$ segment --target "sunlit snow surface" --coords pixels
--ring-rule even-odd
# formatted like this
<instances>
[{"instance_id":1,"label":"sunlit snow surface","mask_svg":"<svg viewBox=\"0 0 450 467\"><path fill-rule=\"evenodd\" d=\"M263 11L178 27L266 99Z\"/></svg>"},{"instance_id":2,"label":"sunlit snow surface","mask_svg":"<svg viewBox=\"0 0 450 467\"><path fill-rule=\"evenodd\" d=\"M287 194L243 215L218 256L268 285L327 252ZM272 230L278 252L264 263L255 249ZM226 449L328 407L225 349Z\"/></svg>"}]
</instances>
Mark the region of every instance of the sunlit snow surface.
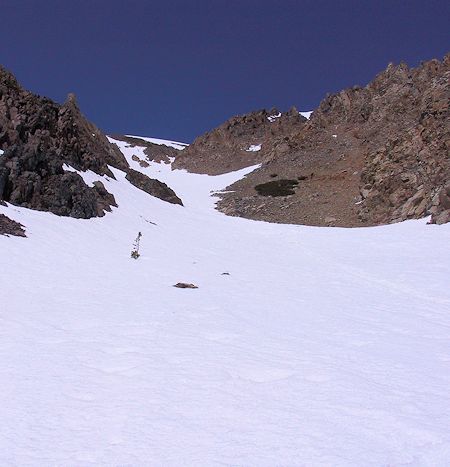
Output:
<instances>
[{"instance_id":1,"label":"sunlit snow surface","mask_svg":"<svg viewBox=\"0 0 450 467\"><path fill-rule=\"evenodd\" d=\"M242 177L248 170L212 177L171 170L170 165L152 163L146 170L130 159L133 154L144 159L142 149L119 143L134 168L168 183L183 200L185 207L165 203L131 186L119 170L112 169L118 180L84 173L88 183L100 178L120 206L100 219L78 220L10 206L0 206L0 212L26 225L28 239L0 236L1 327L0 352L1 392L0 465L35 466L181 466L225 465L244 466L446 466L450 457L450 225L428 226L425 219L376 228L342 229L270 224L229 217L214 210L214 199L209 195ZM130 259L131 246L139 230L142 234L140 259ZM200 287L195 290L173 288L176 282L192 282Z\"/></svg>"}]
</instances>

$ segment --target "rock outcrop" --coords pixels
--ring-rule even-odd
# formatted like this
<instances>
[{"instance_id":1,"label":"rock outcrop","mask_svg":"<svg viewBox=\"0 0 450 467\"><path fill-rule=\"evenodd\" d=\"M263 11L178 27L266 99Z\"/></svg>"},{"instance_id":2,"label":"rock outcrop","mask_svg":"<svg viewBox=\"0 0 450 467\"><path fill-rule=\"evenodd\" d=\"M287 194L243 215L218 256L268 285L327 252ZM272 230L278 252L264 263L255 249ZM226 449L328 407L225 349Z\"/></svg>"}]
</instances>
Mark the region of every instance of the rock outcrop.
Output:
<instances>
[{"instance_id":1,"label":"rock outcrop","mask_svg":"<svg viewBox=\"0 0 450 467\"><path fill-rule=\"evenodd\" d=\"M110 143L105 135L81 114L73 94L69 94L67 101L62 106L49 99L35 95L23 89L11 73L0 67L0 200L24 207L51 212L58 215L80 218L89 218L103 215L117 205L114 198L100 181L95 181L92 187L86 185L82 177L75 172L63 169L65 164L79 171L91 170L101 176L106 175L114 179L110 166L127 172L129 179L149 193L172 202L181 203L174 193L164 184L144 176L133 174L125 158L116 145Z\"/></svg>"},{"instance_id":2,"label":"rock outcrop","mask_svg":"<svg viewBox=\"0 0 450 467\"><path fill-rule=\"evenodd\" d=\"M25 231L23 226L19 223L15 221L10 219L6 216L4 214L0 214L0 235L8 235L25 237Z\"/></svg>"},{"instance_id":3,"label":"rock outcrop","mask_svg":"<svg viewBox=\"0 0 450 467\"><path fill-rule=\"evenodd\" d=\"M34 209L49 211L59 215L86 218L104 215L104 211L116 205L113 196L107 192L103 186L88 187L79 174L63 170L63 163L82 171L91 170L101 175L105 174L114 177L107 165L126 170L128 165L125 159L116 146L110 144L101 131L83 117L78 108L73 95L69 95L67 102L61 106L48 99L37 96L23 89L12 74L0 67L0 148L3 153L0 157L0 199L17 205Z\"/></svg>"},{"instance_id":4,"label":"rock outcrop","mask_svg":"<svg viewBox=\"0 0 450 467\"><path fill-rule=\"evenodd\" d=\"M144 174L130 168L127 172L126 179L130 181L133 185L149 194L162 200L174 204L183 205L181 199L177 196L175 192L164 183L158 180L149 178Z\"/></svg>"},{"instance_id":5,"label":"rock outcrop","mask_svg":"<svg viewBox=\"0 0 450 467\"><path fill-rule=\"evenodd\" d=\"M432 222L441 223L448 221L448 188L450 180L450 133L449 110L450 88L450 55L441 61L432 60L410 70L405 64L391 65L366 87L356 87L326 97L308 121L295 131L266 140L266 148L259 161L263 166L228 188L218 204L219 209L228 214L275 222L321 225L352 226L376 225L432 215ZM293 193L286 196L262 196L256 187L273 180L299 180Z\"/></svg>"}]
</instances>

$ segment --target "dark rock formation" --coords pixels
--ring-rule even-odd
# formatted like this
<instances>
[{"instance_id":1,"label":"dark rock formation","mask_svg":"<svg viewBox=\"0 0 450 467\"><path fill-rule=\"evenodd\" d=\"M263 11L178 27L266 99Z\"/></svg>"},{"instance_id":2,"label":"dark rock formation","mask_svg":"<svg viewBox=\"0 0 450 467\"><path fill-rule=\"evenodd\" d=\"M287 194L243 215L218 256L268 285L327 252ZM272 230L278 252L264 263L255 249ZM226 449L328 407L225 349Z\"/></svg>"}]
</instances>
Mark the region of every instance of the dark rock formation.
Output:
<instances>
[{"instance_id":1,"label":"dark rock formation","mask_svg":"<svg viewBox=\"0 0 450 467\"><path fill-rule=\"evenodd\" d=\"M446 56L443 61L433 60L411 70L405 64L391 65L366 87L356 87L326 97L308 121L295 131L266 140L266 148L260 160L262 167L228 188L218 205L220 210L228 214L269 221L315 225L357 226L385 224L432 214L432 222L441 223L448 219L448 188L450 180L450 135L449 110L450 88L450 56ZM302 180L295 192L285 197L262 197L254 190L257 186L268 182L275 177Z\"/></svg>"},{"instance_id":2,"label":"dark rock formation","mask_svg":"<svg viewBox=\"0 0 450 467\"><path fill-rule=\"evenodd\" d=\"M101 175L113 176L107 164L123 170L128 168L126 160L116 146L110 144L106 137L92 124L82 116L76 104L74 96L70 94L66 103L61 106L48 99L37 96L23 89L9 72L0 67L0 149L5 152L0 156L0 199L17 205L40 210L45 210L60 215L84 218L104 215L104 210L110 210L110 206L115 205L114 197L102 186L88 187L78 174L64 171L63 164L68 164L76 169L84 171L89 169Z\"/></svg>"},{"instance_id":3,"label":"dark rock formation","mask_svg":"<svg viewBox=\"0 0 450 467\"><path fill-rule=\"evenodd\" d=\"M74 95L70 94L66 102L62 105L24 90L18 83L11 73L0 67L0 164L0 199L16 205L39 210L49 211L58 215L85 218L101 216L113 206L117 206L113 195L109 193L100 181L94 182L94 187L88 187L78 173L63 170L63 165L66 164L80 171L90 170L100 175L105 175L114 178L109 166L128 172L128 178L136 185L153 195L173 203L181 204L181 200L164 184L129 170L128 163L116 145L110 143L105 135L82 115L76 103ZM164 151L172 155L175 150L167 147Z\"/></svg>"},{"instance_id":4,"label":"dark rock formation","mask_svg":"<svg viewBox=\"0 0 450 467\"><path fill-rule=\"evenodd\" d=\"M25 237L25 231L22 225L19 223L10 219L6 216L4 214L0 214L0 235L8 235Z\"/></svg>"},{"instance_id":5,"label":"dark rock formation","mask_svg":"<svg viewBox=\"0 0 450 467\"><path fill-rule=\"evenodd\" d=\"M181 199L177 196L175 192L164 183L158 180L150 178L140 172L134 170L130 168L127 172L126 179L130 181L133 185L149 194L169 203L183 205Z\"/></svg>"},{"instance_id":6,"label":"dark rock formation","mask_svg":"<svg viewBox=\"0 0 450 467\"><path fill-rule=\"evenodd\" d=\"M280 135L287 135L299 130L307 120L293 107L289 112L282 114L276 109L256 111L242 116L233 117L217 128L199 137L187 148L177 153L173 168L184 168L192 172L215 175L232 171L256 164L263 160L268 142ZM262 145L258 152L249 150L252 145Z\"/></svg>"},{"instance_id":7,"label":"dark rock formation","mask_svg":"<svg viewBox=\"0 0 450 467\"><path fill-rule=\"evenodd\" d=\"M0 160L0 197L4 200L16 205L39 210L48 211L58 215L69 216L77 218L87 218L104 215L104 210L111 211L110 205L116 206L114 198L104 187L100 182L92 188L87 186L80 175L73 172L64 172L61 160L51 149L34 151L25 144L18 144L7 149Z\"/></svg>"}]
</instances>

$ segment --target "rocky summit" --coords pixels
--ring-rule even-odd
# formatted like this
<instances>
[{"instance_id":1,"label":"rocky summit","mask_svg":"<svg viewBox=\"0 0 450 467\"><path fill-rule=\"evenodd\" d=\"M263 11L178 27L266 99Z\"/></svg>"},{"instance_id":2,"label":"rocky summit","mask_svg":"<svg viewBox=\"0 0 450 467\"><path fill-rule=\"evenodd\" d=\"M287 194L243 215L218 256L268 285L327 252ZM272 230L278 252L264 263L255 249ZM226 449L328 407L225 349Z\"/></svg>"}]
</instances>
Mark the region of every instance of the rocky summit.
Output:
<instances>
[{"instance_id":1,"label":"rocky summit","mask_svg":"<svg viewBox=\"0 0 450 467\"><path fill-rule=\"evenodd\" d=\"M294 109L284 115L276 111L261 111L234 118L198 139L176 159L174 166L197 172L215 174L260 162L261 167L226 189L220 197L218 208L225 214L273 222L351 227L384 224L431 215L431 222L444 223L450 221L450 175L449 138L450 58L448 54L442 61L432 60L412 69L403 64L389 66L365 87L356 86L325 98L307 122Z\"/></svg>"}]
</instances>

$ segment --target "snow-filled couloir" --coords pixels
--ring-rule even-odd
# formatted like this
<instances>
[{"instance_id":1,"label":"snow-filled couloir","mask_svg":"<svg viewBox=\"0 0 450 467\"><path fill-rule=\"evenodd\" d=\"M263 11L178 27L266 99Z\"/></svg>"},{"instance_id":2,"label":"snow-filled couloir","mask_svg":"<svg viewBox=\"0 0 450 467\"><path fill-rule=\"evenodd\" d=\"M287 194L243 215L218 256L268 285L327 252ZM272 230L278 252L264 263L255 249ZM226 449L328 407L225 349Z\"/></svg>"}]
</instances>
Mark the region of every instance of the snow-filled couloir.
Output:
<instances>
[{"instance_id":1,"label":"snow-filled couloir","mask_svg":"<svg viewBox=\"0 0 450 467\"><path fill-rule=\"evenodd\" d=\"M143 168L136 159L145 159L143 148L116 141L132 168L167 183L182 200L184 206L166 203L132 186L120 170L111 168L117 180L82 172L87 183L100 179L119 205L100 219L78 220L1 204L0 212L26 226L27 238L0 236L1 280L0 368L3 393L0 432L0 465L259 465L374 465L446 465L450 458L450 371L449 330L450 225L427 225L424 219L380 227L353 229L325 228L272 224L228 217L214 210L214 194L250 172L251 168L219 176L198 175L172 169L170 164L150 162ZM138 231L142 233L139 260L129 258ZM173 288L178 281L197 285L195 290Z\"/></svg>"}]
</instances>

